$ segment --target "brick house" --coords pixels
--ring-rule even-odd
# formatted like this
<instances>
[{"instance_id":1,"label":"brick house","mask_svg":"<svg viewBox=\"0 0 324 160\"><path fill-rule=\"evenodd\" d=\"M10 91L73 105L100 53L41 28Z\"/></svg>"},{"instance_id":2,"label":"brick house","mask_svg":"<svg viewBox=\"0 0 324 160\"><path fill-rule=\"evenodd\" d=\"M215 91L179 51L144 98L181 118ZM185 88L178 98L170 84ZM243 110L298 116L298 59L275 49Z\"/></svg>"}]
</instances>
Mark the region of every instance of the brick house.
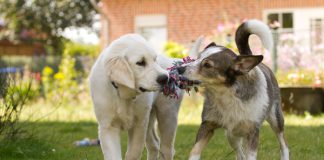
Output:
<instances>
[{"instance_id":1,"label":"brick house","mask_svg":"<svg viewBox=\"0 0 324 160\"><path fill-rule=\"evenodd\" d=\"M279 31L288 32L302 35L306 44L310 46L324 42L324 0L233 0L229 1L215 0L101 0L101 6L102 10L105 14L108 20L103 20L101 39L103 44L107 44L111 41L124 34L135 32L142 34L158 48L161 49L161 44L167 40L172 40L184 44L188 44L193 40L200 35L206 35L211 34L221 24L226 21L239 22L245 19L250 19L254 18L262 20L267 23L271 21L278 21L280 24ZM315 34L317 38L312 38Z\"/></svg>"}]
</instances>

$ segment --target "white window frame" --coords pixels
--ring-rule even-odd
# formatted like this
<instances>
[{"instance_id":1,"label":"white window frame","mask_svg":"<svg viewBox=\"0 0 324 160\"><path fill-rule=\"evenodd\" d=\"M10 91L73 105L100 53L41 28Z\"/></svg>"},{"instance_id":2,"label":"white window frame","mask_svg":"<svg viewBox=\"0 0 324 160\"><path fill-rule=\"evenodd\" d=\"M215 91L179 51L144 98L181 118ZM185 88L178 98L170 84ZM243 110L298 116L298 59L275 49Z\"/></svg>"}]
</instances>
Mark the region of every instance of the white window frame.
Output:
<instances>
[{"instance_id":1,"label":"white window frame","mask_svg":"<svg viewBox=\"0 0 324 160\"><path fill-rule=\"evenodd\" d=\"M271 14L277 14L279 15L278 19L281 26L277 29L280 31L285 32L294 32L295 25L294 18L294 9L265 9L267 10L263 10L263 21L266 23L268 23L268 15ZM282 20L283 16L281 16L285 13L292 13L293 25L293 27L291 28L282 28Z\"/></svg>"},{"instance_id":2,"label":"white window frame","mask_svg":"<svg viewBox=\"0 0 324 160\"><path fill-rule=\"evenodd\" d=\"M135 17L135 32L137 32L139 27L166 27L167 25L167 19L166 15L162 14L150 14L148 15L139 15Z\"/></svg>"},{"instance_id":3,"label":"white window frame","mask_svg":"<svg viewBox=\"0 0 324 160\"><path fill-rule=\"evenodd\" d=\"M141 32L141 28L161 28L165 29L165 43L168 39L168 35L167 20L167 16L164 14L146 14L144 15L139 15L135 16L134 21L134 27L135 33L139 33ZM160 48L159 46L158 48Z\"/></svg>"}]
</instances>

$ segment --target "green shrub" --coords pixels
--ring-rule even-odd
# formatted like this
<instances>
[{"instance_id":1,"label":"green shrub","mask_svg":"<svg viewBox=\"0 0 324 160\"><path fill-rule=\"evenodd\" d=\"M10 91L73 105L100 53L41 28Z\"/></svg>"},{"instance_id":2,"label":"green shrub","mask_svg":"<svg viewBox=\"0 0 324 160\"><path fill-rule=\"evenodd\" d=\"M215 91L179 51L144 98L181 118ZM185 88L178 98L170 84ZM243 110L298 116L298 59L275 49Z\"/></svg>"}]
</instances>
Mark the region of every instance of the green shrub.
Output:
<instances>
[{"instance_id":1,"label":"green shrub","mask_svg":"<svg viewBox=\"0 0 324 160\"><path fill-rule=\"evenodd\" d=\"M68 55L64 55L59 66L58 72L54 73L54 71L51 67L47 66L43 68L42 75L42 81L44 94L47 100L54 102L66 103L72 100L76 100L78 93L80 93L80 86L79 88L77 79L79 75L75 68L75 59L72 57Z\"/></svg>"},{"instance_id":2,"label":"green shrub","mask_svg":"<svg viewBox=\"0 0 324 160\"><path fill-rule=\"evenodd\" d=\"M9 75L0 74L0 89L1 93L0 98L0 143L4 140L14 140L22 137L25 133L21 125L17 125L20 118L22 110L23 110L26 103L31 97L30 92L32 89L32 83L29 83L18 81L13 77Z\"/></svg>"},{"instance_id":3,"label":"green shrub","mask_svg":"<svg viewBox=\"0 0 324 160\"><path fill-rule=\"evenodd\" d=\"M178 43L172 41L168 41L165 45L164 47L164 51L165 53L168 57L177 58L182 58L188 56L188 54L186 48L182 45Z\"/></svg>"},{"instance_id":4,"label":"green shrub","mask_svg":"<svg viewBox=\"0 0 324 160\"><path fill-rule=\"evenodd\" d=\"M68 41L67 43L66 41L64 45L63 56L68 56L66 55L73 56L89 56L94 57L99 55L100 49L99 45L83 44L79 43L75 43Z\"/></svg>"}]
</instances>

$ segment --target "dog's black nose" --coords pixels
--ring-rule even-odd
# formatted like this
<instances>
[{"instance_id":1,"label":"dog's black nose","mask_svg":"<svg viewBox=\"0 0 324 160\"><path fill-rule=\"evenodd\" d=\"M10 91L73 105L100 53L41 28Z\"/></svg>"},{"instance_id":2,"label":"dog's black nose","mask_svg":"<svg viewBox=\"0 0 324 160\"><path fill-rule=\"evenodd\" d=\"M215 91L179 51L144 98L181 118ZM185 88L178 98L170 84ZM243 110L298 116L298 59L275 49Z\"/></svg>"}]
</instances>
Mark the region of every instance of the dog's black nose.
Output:
<instances>
[{"instance_id":1,"label":"dog's black nose","mask_svg":"<svg viewBox=\"0 0 324 160\"><path fill-rule=\"evenodd\" d=\"M166 75L160 75L156 78L158 79L156 80L158 84L163 85L167 83L168 81L168 76Z\"/></svg>"},{"instance_id":2,"label":"dog's black nose","mask_svg":"<svg viewBox=\"0 0 324 160\"><path fill-rule=\"evenodd\" d=\"M187 67L180 66L182 67L177 67L178 72L179 74L183 74L185 72L186 68Z\"/></svg>"}]
</instances>

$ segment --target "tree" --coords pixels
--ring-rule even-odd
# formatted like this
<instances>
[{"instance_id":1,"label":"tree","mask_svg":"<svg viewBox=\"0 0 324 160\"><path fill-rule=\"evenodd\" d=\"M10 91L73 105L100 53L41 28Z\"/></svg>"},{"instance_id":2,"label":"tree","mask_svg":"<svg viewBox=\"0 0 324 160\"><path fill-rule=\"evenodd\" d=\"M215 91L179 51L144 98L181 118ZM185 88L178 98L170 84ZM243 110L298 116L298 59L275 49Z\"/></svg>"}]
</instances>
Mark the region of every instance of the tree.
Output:
<instances>
[{"instance_id":1,"label":"tree","mask_svg":"<svg viewBox=\"0 0 324 160\"><path fill-rule=\"evenodd\" d=\"M30 43L38 42L44 44L55 51L61 50L63 40L62 33L67 27L90 27L93 21L93 17L95 16L96 12L89 0L0 0L0 14L5 22L6 33L4 37L12 41Z\"/></svg>"}]
</instances>

